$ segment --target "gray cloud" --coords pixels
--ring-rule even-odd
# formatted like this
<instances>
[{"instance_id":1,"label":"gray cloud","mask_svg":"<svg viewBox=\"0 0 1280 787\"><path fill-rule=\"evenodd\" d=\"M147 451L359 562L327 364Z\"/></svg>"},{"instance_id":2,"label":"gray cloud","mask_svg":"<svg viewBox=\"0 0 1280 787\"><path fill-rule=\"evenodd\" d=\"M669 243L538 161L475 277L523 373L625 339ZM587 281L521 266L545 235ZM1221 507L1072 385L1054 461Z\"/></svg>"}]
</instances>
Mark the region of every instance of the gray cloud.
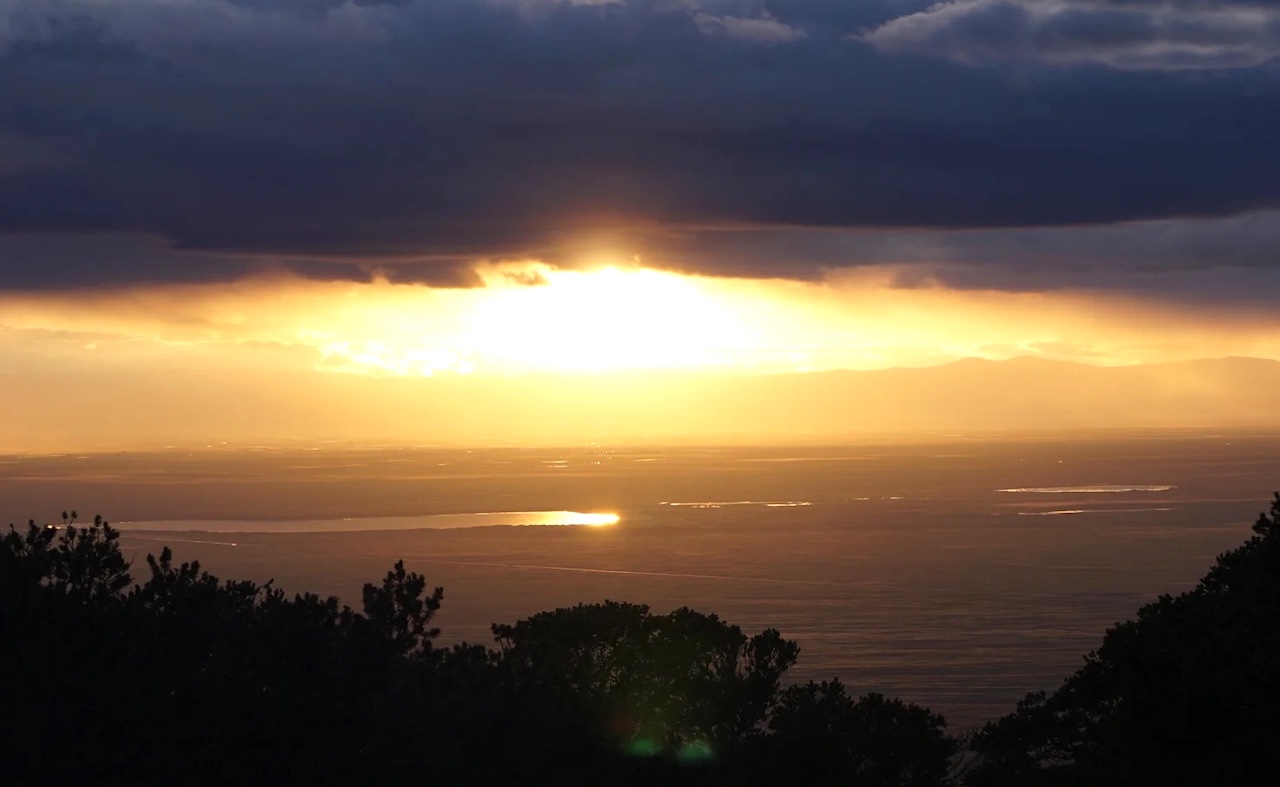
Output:
<instances>
[{"instance_id":1,"label":"gray cloud","mask_svg":"<svg viewBox=\"0 0 1280 787\"><path fill-rule=\"evenodd\" d=\"M703 32L713 35L722 35L743 40L767 44L790 43L806 36L805 32L801 29L789 26L779 21L766 12L756 17L716 16L699 11L693 18Z\"/></svg>"},{"instance_id":2,"label":"gray cloud","mask_svg":"<svg viewBox=\"0 0 1280 787\"><path fill-rule=\"evenodd\" d=\"M684 270L771 277L798 277L817 280L839 269L881 267L896 271L899 287L943 285L954 288L1038 291L1058 289L1126 289L1163 297L1186 296L1191 299L1272 300L1272 286L1280 286L1280 211L1266 211L1213 219L1167 219L1098 226L965 229L959 230L790 230L677 233L632 240L633 245L652 249L645 262ZM1195 285L1196 277L1208 271L1214 284Z\"/></svg>"},{"instance_id":3,"label":"gray cloud","mask_svg":"<svg viewBox=\"0 0 1280 787\"><path fill-rule=\"evenodd\" d=\"M892 273L895 286L1018 291L1081 290L1128 291L1164 300L1247 304L1272 309L1280 280L1280 211L1265 211L1224 218L1155 220L1102 226L959 229L713 229L632 228L594 237L586 243L574 238L548 239L538 256L563 268L598 262L601 248L624 259L636 251L648 267L712 275L820 280L840 270L880 268ZM0 235L0 290L50 291L123 287L156 282L203 284L253 276L286 275L333 281L370 281L377 278L442 287L484 286L468 257L371 258L231 253L180 249L153 235L114 233L86 235L48 234ZM546 283L536 271L517 269L499 273L513 283L533 286Z\"/></svg>"},{"instance_id":4,"label":"gray cloud","mask_svg":"<svg viewBox=\"0 0 1280 787\"><path fill-rule=\"evenodd\" d=\"M1120 69L1155 70L1227 69L1260 66L1280 56L1280 7L1266 2L1229 0L1217 3L1158 0L952 0L894 19L860 36L862 40L888 52L903 52L955 59L964 62L1019 59L1059 64L1098 64Z\"/></svg>"},{"instance_id":5,"label":"gray cloud","mask_svg":"<svg viewBox=\"0 0 1280 787\"><path fill-rule=\"evenodd\" d=\"M251 277L293 276L319 280L365 282L383 278L394 283L415 283L438 287L473 287L483 285L470 260L443 258L401 258L385 259L335 258L181 250L162 238L145 234L116 232L102 234L32 233L0 235L0 290L35 292L122 288L158 283L179 284L210 284ZM536 284L534 279L524 279L519 283Z\"/></svg>"},{"instance_id":6,"label":"gray cloud","mask_svg":"<svg viewBox=\"0 0 1280 787\"><path fill-rule=\"evenodd\" d=\"M1050 32L1029 0L984 20L975 3L936 7L897 0L834 4L825 0L577 0L418 0L376 3L329 0L112 0L0 0L0 234L25 247L22 257L0 252L0 287L31 288L234 278L277 267L314 277L359 278L380 273L415 281L470 283L466 259L536 256L573 265L586 239L604 235L667 266L730 275L816 276L825 267L903 262L979 270L1026 269L1046 286L1069 280L1088 259L1113 259L1120 248L1138 265L1275 265L1273 235L1208 233L1202 255L1159 245L1152 223L1266 214L1280 205L1280 79L1267 67L1222 70L1212 58L1193 68L1134 68L1114 53L1150 44L1150 4L1061 2ZM902 31L926 23L958 47L991 46L962 57L982 67L895 54L920 49ZM75 234L101 244L111 234L135 245L105 265L35 245ZM1161 36L1236 47L1224 23L1198 32L1167 23ZM1173 5L1173 20L1218 19L1198 4ZM1259 35L1239 33L1240 46L1256 46ZM1107 57L1063 55L1092 48Z\"/></svg>"}]
</instances>

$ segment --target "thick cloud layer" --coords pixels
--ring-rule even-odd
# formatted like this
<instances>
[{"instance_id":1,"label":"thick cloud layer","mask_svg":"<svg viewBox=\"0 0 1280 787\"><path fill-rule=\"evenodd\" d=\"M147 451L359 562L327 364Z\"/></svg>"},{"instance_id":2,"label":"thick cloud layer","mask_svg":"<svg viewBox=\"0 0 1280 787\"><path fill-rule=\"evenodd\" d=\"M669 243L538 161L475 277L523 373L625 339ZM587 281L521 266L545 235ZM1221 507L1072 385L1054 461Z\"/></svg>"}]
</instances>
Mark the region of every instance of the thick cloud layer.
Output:
<instances>
[{"instance_id":1,"label":"thick cloud layer","mask_svg":"<svg viewBox=\"0 0 1280 787\"><path fill-rule=\"evenodd\" d=\"M1128 242L1137 264L1167 264L1156 220L1228 216L1280 207L1280 76L1276 71L1276 4L1053 0L831 2L827 0L186 0L0 0L0 234L126 233L200 254L145 254L115 263L42 250L0 254L0 289L231 278L266 266L318 277L360 277L379 270L407 280L467 283L461 260L534 256L568 263L584 237L606 232L674 267L725 274L812 276L824 267L882 262L847 237L902 246L905 229L983 230L985 249L1043 247L1016 264L1071 273L1083 256L1042 246L1069 231L1028 229L1142 221L1156 240ZM1280 259L1273 233L1245 249L1231 241L1193 257L1216 265ZM759 249L796 242L798 229L822 230L804 243L831 245L829 230L853 228L832 254L764 256ZM995 228L1024 228L999 239Z\"/></svg>"}]
</instances>

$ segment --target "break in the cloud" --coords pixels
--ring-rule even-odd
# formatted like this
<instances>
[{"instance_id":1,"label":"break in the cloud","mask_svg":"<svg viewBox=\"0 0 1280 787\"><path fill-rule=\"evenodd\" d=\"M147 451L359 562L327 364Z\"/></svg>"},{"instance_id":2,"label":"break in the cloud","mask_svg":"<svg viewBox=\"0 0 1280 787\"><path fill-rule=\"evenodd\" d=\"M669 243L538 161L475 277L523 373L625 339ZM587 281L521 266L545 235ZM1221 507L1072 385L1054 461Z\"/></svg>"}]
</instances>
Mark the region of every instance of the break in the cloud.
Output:
<instances>
[{"instance_id":1,"label":"break in the cloud","mask_svg":"<svg viewBox=\"0 0 1280 787\"><path fill-rule=\"evenodd\" d=\"M25 291L178 282L212 282L282 272L318 279L387 279L449 285L474 284L473 260L537 258L571 267L605 251L667 268L732 275L816 278L826 269L855 265L925 265L932 280L976 287L1135 286L1131 273L1190 267L1273 271L1279 257L1272 210L1280 206L1280 81L1270 64L1277 42L1274 5L1013 0L930 5L926 0L609 0L184 0L0 0L0 288Z\"/></svg>"},{"instance_id":2,"label":"break in the cloud","mask_svg":"<svg viewBox=\"0 0 1280 787\"><path fill-rule=\"evenodd\" d=\"M1147 70L1225 69L1257 67L1280 56L1280 6L1260 0L1205 2L1198 0L969 0L952 0L894 19L863 35L862 39L884 50L953 58L965 62L1020 59L1060 64L1099 64L1120 69Z\"/></svg>"}]
</instances>

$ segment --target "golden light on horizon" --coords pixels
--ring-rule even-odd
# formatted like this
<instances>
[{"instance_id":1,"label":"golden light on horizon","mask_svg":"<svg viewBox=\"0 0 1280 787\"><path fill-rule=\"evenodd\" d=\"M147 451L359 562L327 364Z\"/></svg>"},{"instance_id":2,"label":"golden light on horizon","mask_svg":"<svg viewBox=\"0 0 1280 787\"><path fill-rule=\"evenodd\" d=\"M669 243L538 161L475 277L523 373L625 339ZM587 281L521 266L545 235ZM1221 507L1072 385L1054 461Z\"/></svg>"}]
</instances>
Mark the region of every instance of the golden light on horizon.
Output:
<instances>
[{"instance_id":1,"label":"golden light on horizon","mask_svg":"<svg viewBox=\"0 0 1280 787\"><path fill-rule=\"evenodd\" d=\"M0 397L22 425L13 445L53 448L210 440L296 438L538 442L619 439L681 439L704 434L769 435L784 427L812 434L871 429L965 428L965 424L1011 422L998 391L970 403L958 425L920 410L906 375L867 376L850 388L797 373L937 366L971 356L995 361L1022 356L1116 366L1238 355L1280 359L1280 320L1272 313L1199 309L1126 294L955 290L939 286L902 287L883 269L832 273L820 281L715 278L626 266L570 271L526 261L475 267L483 286L439 289L415 284L327 282L278 277L219 284L0 296L0 366L16 381ZM1121 424L1191 417L1154 408L1133 413L1127 392L1069 391L1041 393L1074 419L1096 409ZM1154 389L1203 389L1209 384L1172 369ZM595 513L585 525L601 527L615 522ZM746 380L765 374L787 374L786 379ZM1241 395L1229 406L1249 411Z\"/></svg>"},{"instance_id":2,"label":"golden light on horizon","mask_svg":"<svg viewBox=\"0 0 1280 787\"><path fill-rule=\"evenodd\" d=\"M137 368L138 364L200 368L342 372L378 377L659 372L773 373L936 365L967 357L999 359L1026 355L1104 365L1146 363L1234 355L1280 358L1280 330L1274 315L1190 311L1178 305L1102 293L965 291L936 286L898 287L890 270L836 272L820 281L715 278L626 266L567 271L535 261L477 265L481 287L440 289L414 284L323 282L286 278L76 294L11 295L0 301L0 354L7 353L8 365Z\"/></svg>"}]
</instances>

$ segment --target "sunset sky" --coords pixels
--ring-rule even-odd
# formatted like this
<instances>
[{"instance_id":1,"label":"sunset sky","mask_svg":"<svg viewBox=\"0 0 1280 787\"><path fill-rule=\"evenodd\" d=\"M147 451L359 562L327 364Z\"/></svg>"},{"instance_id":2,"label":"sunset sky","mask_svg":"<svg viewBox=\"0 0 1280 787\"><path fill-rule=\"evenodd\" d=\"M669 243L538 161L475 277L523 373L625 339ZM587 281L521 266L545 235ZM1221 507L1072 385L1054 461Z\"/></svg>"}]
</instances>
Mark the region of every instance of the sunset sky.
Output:
<instances>
[{"instance_id":1,"label":"sunset sky","mask_svg":"<svg viewBox=\"0 0 1280 787\"><path fill-rule=\"evenodd\" d=\"M1116 0L400 0L0 0L0 358L1 404L20 419L55 418L30 402L55 407L67 387L140 391L167 377L210 388L252 378L271 391L346 376L511 378L525 374L762 373L933 366L969 357L997 360L1025 356L1110 366L1236 356L1280 359L1280 8L1273 3ZM57 415L64 438L102 413Z\"/></svg>"}]
</instances>

